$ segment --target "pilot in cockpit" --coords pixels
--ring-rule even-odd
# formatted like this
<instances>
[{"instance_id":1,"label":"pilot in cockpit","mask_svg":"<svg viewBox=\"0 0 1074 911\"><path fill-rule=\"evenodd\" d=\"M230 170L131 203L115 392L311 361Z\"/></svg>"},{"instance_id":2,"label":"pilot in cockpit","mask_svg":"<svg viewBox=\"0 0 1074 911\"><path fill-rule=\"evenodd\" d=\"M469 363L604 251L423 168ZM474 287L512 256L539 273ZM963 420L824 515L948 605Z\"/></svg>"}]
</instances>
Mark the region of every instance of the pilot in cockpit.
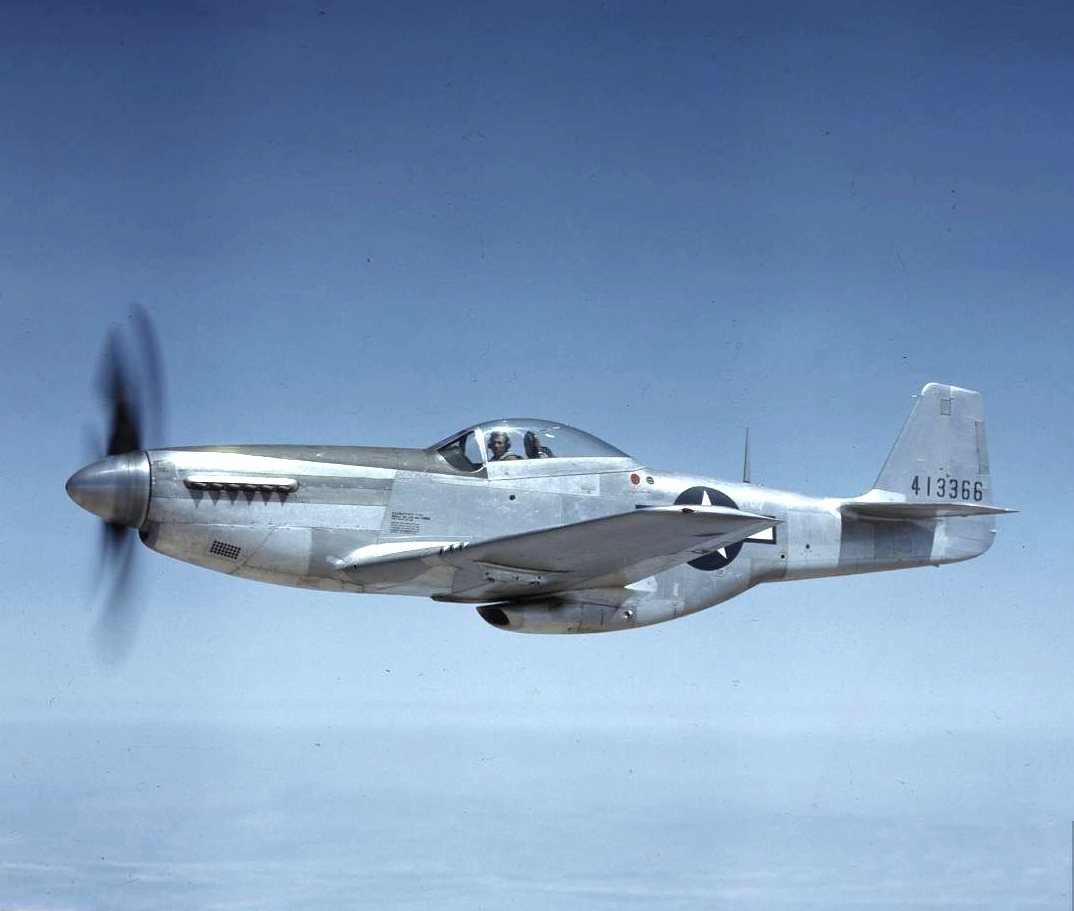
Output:
<instances>
[{"instance_id":1,"label":"pilot in cockpit","mask_svg":"<svg viewBox=\"0 0 1074 911\"><path fill-rule=\"evenodd\" d=\"M530 430L524 434L524 445L527 458L532 459L541 459L555 457L550 448L541 444L537 435L534 431Z\"/></svg>"},{"instance_id":2,"label":"pilot in cockpit","mask_svg":"<svg viewBox=\"0 0 1074 911\"><path fill-rule=\"evenodd\" d=\"M486 445L489 452L489 461L498 461L517 460L522 458L516 454L508 453L512 443L507 433L502 431L494 431L489 433L486 439Z\"/></svg>"}]
</instances>

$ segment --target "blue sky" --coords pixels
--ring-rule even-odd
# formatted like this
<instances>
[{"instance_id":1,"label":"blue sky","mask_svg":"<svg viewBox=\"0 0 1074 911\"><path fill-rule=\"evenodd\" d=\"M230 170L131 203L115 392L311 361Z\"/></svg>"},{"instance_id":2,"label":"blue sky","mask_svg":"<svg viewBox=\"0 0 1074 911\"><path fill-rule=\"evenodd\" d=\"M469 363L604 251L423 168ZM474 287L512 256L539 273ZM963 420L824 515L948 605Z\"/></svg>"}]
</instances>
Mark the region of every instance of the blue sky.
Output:
<instances>
[{"instance_id":1,"label":"blue sky","mask_svg":"<svg viewBox=\"0 0 1074 911\"><path fill-rule=\"evenodd\" d=\"M571 768L517 781L519 787L585 796L592 816L556 828L563 839L600 839L591 821L615 806L643 830L652 810L618 781L607 797L587 783L623 761L615 737L640 738L647 792L669 797L661 833L685 825L691 787L741 793L740 813L761 833L769 816L830 822L852 811L908 827L1010 800L1010 818L1049 859L1027 906L1060 906L1072 800L1069 525L1055 510L1069 499L1072 143L1070 13L1062 5L644 4L310 5L4 5L0 10L0 315L0 379L9 393L0 456L8 516L0 535L4 614L0 721L46 751L60 741L77 754L112 730L136 746L165 721L171 746L208 726L220 750L236 750L233 785L252 812L291 812L289 767L275 770L271 794L246 785L242 730L264 737L387 726L402 741L431 724L459 726L458 769L480 762L485 739L543 731L542 755L570 754ZM653 466L736 478L744 427L750 426L755 480L818 494L852 494L870 486L919 386L932 379L982 390L999 503L1019 509L983 559L951 568L763 587L701 615L624 636L512 637L486 627L471 609L406 598L359 598L257 586L139 552L144 611L137 648L120 669L101 668L91 646L97 527L64 496L63 480L84 461L83 426L101 426L90 386L104 334L134 300L146 303L165 342L169 413L165 443L297 442L425 445L481 418L512 414L554 417L591 431ZM90 864L62 839L59 808L38 839L5 836L0 864ZM117 862L142 863L163 817L124 790L136 839ZM502 832L523 827L514 763L498 772ZM68 775L77 794L94 794L133 771L105 762ZM339 756L379 781L413 755L360 756L349 738ZM706 906L686 861L663 871L654 888L683 886L682 908ZM852 879L850 840L817 835L825 864ZM739 767L701 762L722 735L748 744ZM0 902L49 908L42 874L6 901L0 871ZM991 821L970 857L986 866L1007 829ZM26 751L6 755L15 781L39 761ZM11 805L26 813L37 791L9 784ZM630 877L598 858L593 867L613 888ZM873 770L846 790L847 754ZM250 835L253 856L276 835L271 820ZM771 765L748 758L773 736L781 744ZM65 896L63 907L94 907L90 886ZM193 780L213 789L214 765L193 763ZM579 907L554 889L534 907ZM207 888L187 897L192 906L225 900ZM326 785L330 812L344 813L348 800ZM523 864L505 841L491 859ZM380 908L409 900L383 885ZM182 844L157 848L179 864ZM724 837L698 825L695 842ZM473 895L502 895L472 879ZM461 784L443 799L470 800Z\"/></svg>"}]
</instances>

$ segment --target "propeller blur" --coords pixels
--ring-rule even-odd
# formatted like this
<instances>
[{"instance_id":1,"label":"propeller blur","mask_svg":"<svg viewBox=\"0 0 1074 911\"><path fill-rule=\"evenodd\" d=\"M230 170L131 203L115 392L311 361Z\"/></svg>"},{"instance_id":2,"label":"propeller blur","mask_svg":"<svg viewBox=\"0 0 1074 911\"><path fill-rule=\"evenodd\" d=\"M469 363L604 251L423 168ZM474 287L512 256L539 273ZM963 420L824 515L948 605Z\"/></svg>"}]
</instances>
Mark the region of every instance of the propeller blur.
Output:
<instances>
[{"instance_id":1,"label":"propeller blur","mask_svg":"<svg viewBox=\"0 0 1074 911\"><path fill-rule=\"evenodd\" d=\"M101 459L77 471L66 483L67 494L79 505L103 520L98 589L104 605L95 630L101 655L110 662L123 658L134 639L139 609L133 590L135 531L147 520L150 497L151 472L148 458L144 450L143 431L148 425L157 436L163 429L163 403L164 391L160 348L147 311L139 305L132 308L126 326L114 330L107 339L101 357L96 388L108 423L104 437L87 432L87 440L107 440Z\"/></svg>"}]
</instances>

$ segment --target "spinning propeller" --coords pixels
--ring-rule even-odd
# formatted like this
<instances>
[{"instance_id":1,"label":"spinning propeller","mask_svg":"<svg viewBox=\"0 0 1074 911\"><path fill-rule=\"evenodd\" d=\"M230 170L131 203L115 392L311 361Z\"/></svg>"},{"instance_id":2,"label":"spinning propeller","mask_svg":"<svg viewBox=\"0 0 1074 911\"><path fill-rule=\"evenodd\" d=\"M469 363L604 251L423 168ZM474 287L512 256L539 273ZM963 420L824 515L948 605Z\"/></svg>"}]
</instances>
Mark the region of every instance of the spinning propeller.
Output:
<instances>
[{"instance_id":1,"label":"spinning propeller","mask_svg":"<svg viewBox=\"0 0 1074 911\"><path fill-rule=\"evenodd\" d=\"M104 519L98 586L105 591L96 634L103 657L114 662L125 655L134 637L139 611L134 598L133 558L136 530L145 523L150 500L150 466L143 448L146 428L158 439L163 431L163 383L160 348L146 309L134 306L126 325L111 331L102 353L96 389L109 420L103 457L77 471L67 482L66 489L70 497L80 506Z\"/></svg>"}]
</instances>

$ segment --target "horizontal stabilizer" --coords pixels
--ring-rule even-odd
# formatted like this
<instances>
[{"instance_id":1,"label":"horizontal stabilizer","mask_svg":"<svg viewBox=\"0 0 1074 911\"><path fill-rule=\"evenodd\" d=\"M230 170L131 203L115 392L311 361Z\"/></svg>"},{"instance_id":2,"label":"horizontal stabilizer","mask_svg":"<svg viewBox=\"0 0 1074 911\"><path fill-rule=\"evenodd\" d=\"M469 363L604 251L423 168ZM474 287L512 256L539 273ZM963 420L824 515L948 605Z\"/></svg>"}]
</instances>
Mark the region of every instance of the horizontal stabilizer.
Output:
<instances>
[{"instance_id":1,"label":"horizontal stabilizer","mask_svg":"<svg viewBox=\"0 0 1074 911\"><path fill-rule=\"evenodd\" d=\"M856 518L891 520L923 520L945 518L1008 514L1018 511L982 504L935 502L872 502L850 501L840 506L840 511L845 515Z\"/></svg>"}]
</instances>

